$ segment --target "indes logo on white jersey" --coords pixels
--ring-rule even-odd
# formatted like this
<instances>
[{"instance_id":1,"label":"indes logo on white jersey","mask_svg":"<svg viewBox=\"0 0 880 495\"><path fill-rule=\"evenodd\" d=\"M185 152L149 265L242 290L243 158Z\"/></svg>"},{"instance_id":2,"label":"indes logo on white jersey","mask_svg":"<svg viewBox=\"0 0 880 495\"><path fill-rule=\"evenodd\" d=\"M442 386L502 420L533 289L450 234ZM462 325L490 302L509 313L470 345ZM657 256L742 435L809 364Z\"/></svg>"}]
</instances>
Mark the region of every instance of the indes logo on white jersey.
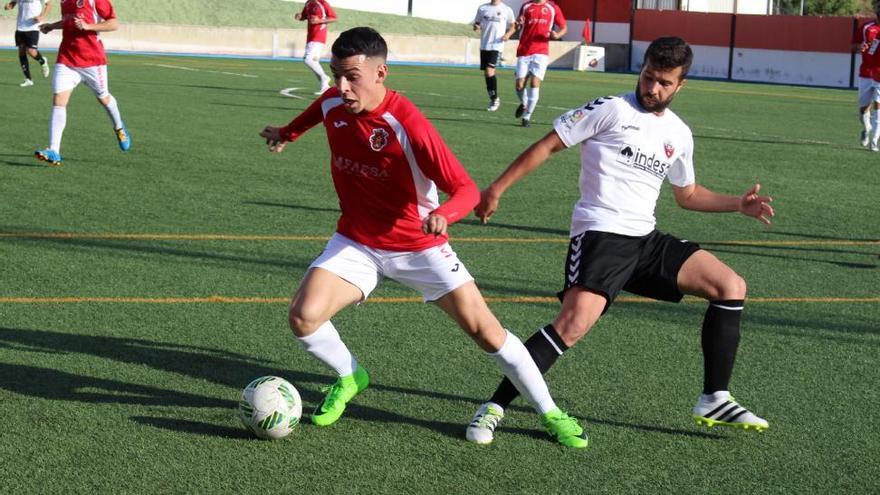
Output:
<instances>
[{"instance_id":1,"label":"indes logo on white jersey","mask_svg":"<svg viewBox=\"0 0 880 495\"><path fill-rule=\"evenodd\" d=\"M671 165L670 163L663 161L661 157L656 153L649 155L634 145L627 144L622 146L618 154L616 161L629 167L649 173L660 179L665 177ZM668 151L664 151L669 155L672 155Z\"/></svg>"},{"instance_id":2,"label":"indes logo on white jersey","mask_svg":"<svg viewBox=\"0 0 880 495\"><path fill-rule=\"evenodd\" d=\"M372 133L369 139L371 149L377 152L382 150L388 143L388 133L385 129L377 128L373 129Z\"/></svg>"}]
</instances>

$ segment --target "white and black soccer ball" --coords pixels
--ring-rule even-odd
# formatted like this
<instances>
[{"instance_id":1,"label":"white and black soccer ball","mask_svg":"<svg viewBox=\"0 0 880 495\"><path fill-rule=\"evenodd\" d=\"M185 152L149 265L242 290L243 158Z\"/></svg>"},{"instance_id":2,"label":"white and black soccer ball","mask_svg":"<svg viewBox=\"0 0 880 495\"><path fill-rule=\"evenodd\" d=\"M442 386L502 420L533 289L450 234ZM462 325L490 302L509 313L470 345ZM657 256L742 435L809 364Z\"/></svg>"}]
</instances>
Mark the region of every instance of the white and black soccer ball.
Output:
<instances>
[{"instance_id":1,"label":"white and black soccer ball","mask_svg":"<svg viewBox=\"0 0 880 495\"><path fill-rule=\"evenodd\" d=\"M278 439L286 437L300 421L302 410L302 402L298 391L293 385L284 379L276 376L263 376L252 381L242 391L238 407L239 416L245 427L259 438L266 439Z\"/></svg>"}]
</instances>

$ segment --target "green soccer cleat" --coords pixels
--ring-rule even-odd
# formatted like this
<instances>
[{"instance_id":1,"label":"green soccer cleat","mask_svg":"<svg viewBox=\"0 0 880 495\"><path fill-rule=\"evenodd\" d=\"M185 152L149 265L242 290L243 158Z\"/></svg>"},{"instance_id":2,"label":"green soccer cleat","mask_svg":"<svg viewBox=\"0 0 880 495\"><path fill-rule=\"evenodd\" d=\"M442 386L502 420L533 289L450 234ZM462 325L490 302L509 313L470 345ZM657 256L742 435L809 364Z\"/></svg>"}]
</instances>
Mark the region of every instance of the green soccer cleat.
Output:
<instances>
[{"instance_id":1,"label":"green soccer cleat","mask_svg":"<svg viewBox=\"0 0 880 495\"><path fill-rule=\"evenodd\" d=\"M541 421L549 435L562 445L573 448L586 448L589 444L588 436L576 420L557 408L556 408L542 415Z\"/></svg>"},{"instance_id":2,"label":"green soccer cleat","mask_svg":"<svg viewBox=\"0 0 880 495\"><path fill-rule=\"evenodd\" d=\"M329 426L336 422L341 416L345 409L348 402L359 393L369 386L369 376L364 368L358 365L353 374L341 377L332 385L324 389L328 394L312 415L312 423L318 426Z\"/></svg>"}]
</instances>

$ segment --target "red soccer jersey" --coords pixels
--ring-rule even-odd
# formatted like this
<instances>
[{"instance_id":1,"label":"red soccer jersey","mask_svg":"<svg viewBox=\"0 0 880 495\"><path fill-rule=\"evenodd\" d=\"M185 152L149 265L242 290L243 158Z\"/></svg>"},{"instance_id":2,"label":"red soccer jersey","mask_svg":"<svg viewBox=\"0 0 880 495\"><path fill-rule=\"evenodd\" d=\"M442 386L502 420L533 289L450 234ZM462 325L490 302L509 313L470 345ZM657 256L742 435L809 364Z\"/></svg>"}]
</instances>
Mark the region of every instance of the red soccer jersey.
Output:
<instances>
[{"instance_id":1,"label":"red soccer jersey","mask_svg":"<svg viewBox=\"0 0 880 495\"><path fill-rule=\"evenodd\" d=\"M72 67L86 67L102 65L106 65L107 61L103 45L96 32L80 30L76 28L74 21L78 17L87 23L92 24L116 18L113 7L109 0L60 0L63 25L63 34L57 58L57 63Z\"/></svg>"},{"instance_id":2,"label":"red soccer jersey","mask_svg":"<svg viewBox=\"0 0 880 495\"><path fill-rule=\"evenodd\" d=\"M399 251L419 251L445 243L448 236L436 236L422 233L422 221L432 212L444 216L450 225L467 216L479 201L479 191L461 164L423 114L405 97L389 89L383 101L374 111L351 114L344 109L338 88L333 87L324 93L301 114L281 130L281 136L292 141L323 120L331 153L331 172L342 213L337 225L339 233L371 248ZM444 203L439 202L438 189L450 195Z\"/></svg>"},{"instance_id":3,"label":"red soccer jersey","mask_svg":"<svg viewBox=\"0 0 880 495\"><path fill-rule=\"evenodd\" d=\"M539 54L549 55L549 49L550 33L555 25L561 29L565 27L566 23L562 10L552 1L540 4L531 1L522 5L517 23L523 25L517 50L517 57Z\"/></svg>"},{"instance_id":4,"label":"red soccer jersey","mask_svg":"<svg viewBox=\"0 0 880 495\"><path fill-rule=\"evenodd\" d=\"M868 49L861 52L861 64L859 70L859 77L872 78L878 79L880 70L880 37L880 25L875 21L869 21L856 30L853 40L854 44L868 43Z\"/></svg>"},{"instance_id":5,"label":"red soccer jersey","mask_svg":"<svg viewBox=\"0 0 880 495\"><path fill-rule=\"evenodd\" d=\"M299 17L307 20L311 17L316 17L321 20L336 18L336 14L330 6L325 0L311 0L306 3ZM327 35L328 31L326 23L319 24L308 24L307 31L307 42L315 42L326 43Z\"/></svg>"}]
</instances>

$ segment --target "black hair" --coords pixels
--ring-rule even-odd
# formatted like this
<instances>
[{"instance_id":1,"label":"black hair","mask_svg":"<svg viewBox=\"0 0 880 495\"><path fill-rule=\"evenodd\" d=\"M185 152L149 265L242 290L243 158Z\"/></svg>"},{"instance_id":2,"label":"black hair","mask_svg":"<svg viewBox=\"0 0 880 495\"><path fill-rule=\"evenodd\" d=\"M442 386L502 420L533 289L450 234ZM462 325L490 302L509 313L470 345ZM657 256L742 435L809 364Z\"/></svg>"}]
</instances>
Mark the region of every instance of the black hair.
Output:
<instances>
[{"instance_id":1,"label":"black hair","mask_svg":"<svg viewBox=\"0 0 880 495\"><path fill-rule=\"evenodd\" d=\"M356 27L345 31L340 34L333 44L331 49L333 56L338 59L347 58L356 55L363 55L367 57L377 57L386 60L388 51L386 42L382 37L375 29L368 27Z\"/></svg>"},{"instance_id":2,"label":"black hair","mask_svg":"<svg viewBox=\"0 0 880 495\"><path fill-rule=\"evenodd\" d=\"M649 46L644 56L643 65L650 63L651 67L655 69L666 70L671 70L682 66L681 80L686 77L693 61L693 53L686 41L678 37L662 37L654 40Z\"/></svg>"}]
</instances>

